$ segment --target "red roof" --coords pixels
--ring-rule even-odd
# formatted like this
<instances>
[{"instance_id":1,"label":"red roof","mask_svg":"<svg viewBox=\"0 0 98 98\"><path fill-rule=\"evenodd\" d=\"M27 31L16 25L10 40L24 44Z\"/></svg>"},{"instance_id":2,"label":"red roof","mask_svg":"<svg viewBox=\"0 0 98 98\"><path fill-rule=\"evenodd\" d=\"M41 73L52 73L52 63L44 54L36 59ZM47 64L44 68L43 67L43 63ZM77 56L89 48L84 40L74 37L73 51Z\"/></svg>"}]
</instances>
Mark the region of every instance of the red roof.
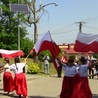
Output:
<instances>
[{"instance_id":1,"label":"red roof","mask_svg":"<svg viewBox=\"0 0 98 98\"><path fill-rule=\"evenodd\" d=\"M74 51L74 44L73 43L71 44L67 44L69 45L63 44L64 45L59 45L60 49L61 49L69 54L77 54L82 53L80 54L85 54L85 51L84 53L82 52L78 52ZM91 51L89 52L87 53L89 54L93 54L93 52Z\"/></svg>"},{"instance_id":2,"label":"red roof","mask_svg":"<svg viewBox=\"0 0 98 98\"><path fill-rule=\"evenodd\" d=\"M63 50L69 54L76 54L80 53L84 54L86 52L78 52L74 51L74 49L73 48L69 49L66 48ZM91 52L87 52L90 54L94 53L90 51Z\"/></svg>"}]
</instances>

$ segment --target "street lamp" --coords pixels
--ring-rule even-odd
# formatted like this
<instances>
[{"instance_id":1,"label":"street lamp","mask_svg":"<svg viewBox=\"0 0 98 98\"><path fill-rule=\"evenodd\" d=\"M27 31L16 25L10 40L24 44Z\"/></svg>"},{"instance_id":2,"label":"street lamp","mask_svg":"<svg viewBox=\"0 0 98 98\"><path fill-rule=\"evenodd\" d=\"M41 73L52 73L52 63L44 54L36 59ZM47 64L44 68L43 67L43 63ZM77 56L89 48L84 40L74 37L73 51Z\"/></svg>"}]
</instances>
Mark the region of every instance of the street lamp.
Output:
<instances>
[{"instance_id":1,"label":"street lamp","mask_svg":"<svg viewBox=\"0 0 98 98\"><path fill-rule=\"evenodd\" d=\"M18 50L20 50L20 34L19 21L19 14L20 12L23 13L27 14L28 12L28 5L26 4L10 4L10 11L17 12L18 12Z\"/></svg>"}]
</instances>

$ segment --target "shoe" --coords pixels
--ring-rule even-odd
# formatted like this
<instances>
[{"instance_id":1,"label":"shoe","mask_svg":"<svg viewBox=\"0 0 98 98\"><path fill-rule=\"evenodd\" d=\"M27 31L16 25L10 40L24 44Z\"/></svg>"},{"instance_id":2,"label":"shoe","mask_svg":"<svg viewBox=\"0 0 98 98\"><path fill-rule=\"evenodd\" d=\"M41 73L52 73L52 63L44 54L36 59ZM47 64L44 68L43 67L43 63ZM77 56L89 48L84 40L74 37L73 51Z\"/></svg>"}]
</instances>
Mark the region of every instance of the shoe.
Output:
<instances>
[{"instance_id":1,"label":"shoe","mask_svg":"<svg viewBox=\"0 0 98 98\"><path fill-rule=\"evenodd\" d=\"M92 80L94 77L95 76L92 76Z\"/></svg>"},{"instance_id":2,"label":"shoe","mask_svg":"<svg viewBox=\"0 0 98 98\"><path fill-rule=\"evenodd\" d=\"M89 79L91 79L91 76L89 76Z\"/></svg>"}]
</instances>

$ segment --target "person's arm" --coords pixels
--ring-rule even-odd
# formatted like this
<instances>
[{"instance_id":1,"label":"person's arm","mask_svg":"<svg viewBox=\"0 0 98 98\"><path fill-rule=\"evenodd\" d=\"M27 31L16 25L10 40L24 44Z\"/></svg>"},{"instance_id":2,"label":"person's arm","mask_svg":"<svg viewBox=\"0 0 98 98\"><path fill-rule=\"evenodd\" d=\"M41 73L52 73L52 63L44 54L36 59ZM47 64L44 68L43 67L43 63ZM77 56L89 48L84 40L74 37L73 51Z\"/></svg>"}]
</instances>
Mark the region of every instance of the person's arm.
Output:
<instances>
[{"instance_id":1,"label":"person's arm","mask_svg":"<svg viewBox=\"0 0 98 98\"><path fill-rule=\"evenodd\" d=\"M98 63L98 61L94 63L93 63L88 66L88 68L92 68L93 67Z\"/></svg>"},{"instance_id":2,"label":"person's arm","mask_svg":"<svg viewBox=\"0 0 98 98\"><path fill-rule=\"evenodd\" d=\"M64 64L58 56L57 59L57 60L60 65L64 66L65 64L65 62Z\"/></svg>"},{"instance_id":3,"label":"person's arm","mask_svg":"<svg viewBox=\"0 0 98 98\"><path fill-rule=\"evenodd\" d=\"M26 65L27 59L26 57L22 63L24 63L24 65Z\"/></svg>"},{"instance_id":4,"label":"person's arm","mask_svg":"<svg viewBox=\"0 0 98 98\"><path fill-rule=\"evenodd\" d=\"M10 68L8 67L3 67L1 68L0 69L0 73L4 71L4 70Z\"/></svg>"},{"instance_id":5,"label":"person's arm","mask_svg":"<svg viewBox=\"0 0 98 98\"><path fill-rule=\"evenodd\" d=\"M46 54L43 58L43 62L46 58Z\"/></svg>"},{"instance_id":6,"label":"person's arm","mask_svg":"<svg viewBox=\"0 0 98 98\"><path fill-rule=\"evenodd\" d=\"M0 68L0 72L1 72L5 69L3 68L4 67Z\"/></svg>"},{"instance_id":7,"label":"person's arm","mask_svg":"<svg viewBox=\"0 0 98 98\"><path fill-rule=\"evenodd\" d=\"M89 76L94 76L98 75L98 70L95 74L89 75L87 76L91 77Z\"/></svg>"}]
</instances>

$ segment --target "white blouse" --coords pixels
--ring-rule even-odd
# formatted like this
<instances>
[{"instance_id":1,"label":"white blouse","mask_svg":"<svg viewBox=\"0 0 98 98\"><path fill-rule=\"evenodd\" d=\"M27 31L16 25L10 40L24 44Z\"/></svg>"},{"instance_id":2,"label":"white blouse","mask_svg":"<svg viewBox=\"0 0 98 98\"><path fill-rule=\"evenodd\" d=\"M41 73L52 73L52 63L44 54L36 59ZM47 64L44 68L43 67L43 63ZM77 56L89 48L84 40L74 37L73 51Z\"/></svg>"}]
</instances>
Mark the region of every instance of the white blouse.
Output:
<instances>
[{"instance_id":1,"label":"white blouse","mask_svg":"<svg viewBox=\"0 0 98 98\"><path fill-rule=\"evenodd\" d=\"M76 76L74 75L78 73L76 67L74 66L71 67L65 64L63 67L64 75L68 77L73 77Z\"/></svg>"},{"instance_id":2,"label":"white blouse","mask_svg":"<svg viewBox=\"0 0 98 98\"><path fill-rule=\"evenodd\" d=\"M10 70L13 70L15 74L18 74L23 72L23 68L25 65L25 63L16 63L16 65L14 64L13 63L10 67L9 65ZM18 68L18 69L17 70L17 68Z\"/></svg>"},{"instance_id":3,"label":"white blouse","mask_svg":"<svg viewBox=\"0 0 98 98\"><path fill-rule=\"evenodd\" d=\"M9 67L9 66L8 62L7 64L5 64L4 68L8 68L4 70L4 72L10 72L10 69L7 67Z\"/></svg>"},{"instance_id":4,"label":"white blouse","mask_svg":"<svg viewBox=\"0 0 98 98\"><path fill-rule=\"evenodd\" d=\"M88 77L88 65L87 64L85 65L80 65L79 70L80 77Z\"/></svg>"}]
</instances>

